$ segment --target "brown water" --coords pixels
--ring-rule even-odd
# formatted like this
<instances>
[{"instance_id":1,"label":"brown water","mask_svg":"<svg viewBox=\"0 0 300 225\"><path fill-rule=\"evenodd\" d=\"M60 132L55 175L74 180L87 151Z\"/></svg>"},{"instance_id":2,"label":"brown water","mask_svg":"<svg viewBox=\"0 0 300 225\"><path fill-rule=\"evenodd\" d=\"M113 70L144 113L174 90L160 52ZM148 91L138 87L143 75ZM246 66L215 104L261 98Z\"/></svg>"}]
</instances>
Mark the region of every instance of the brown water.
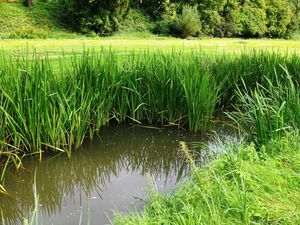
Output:
<instances>
[{"instance_id":1,"label":"brown water","mask_svg":"<svg viewBox=\"0 0 300 225\"><path fill-rule=\"evenodd\" d=\"M11 170L6 174L5 185L11 196L9 197L0 196L0 209L5 220L10 224L20 224L24 217L28 217L34 209L35 202L34 197L34 174L36 174L36 187L40 205L40 214L43 225L71 225L78 224L82 216L82 224L87 224L88 220L92 224L108 224L113 215L113 211L126 212L130 210L142 208L148 195L147 189L153 189L157 192L164 193L172 190L189 171L189 168L179 149L179 141L199 141L201 137L176 129L157 129L135 128L123 125L104 129L101 134L101 139L86 145L77 152L69 159L64 155L44 158L41 163L34 159L29 159L24 162L24 169L17 171Z\"/></svg>"}]
</instances>

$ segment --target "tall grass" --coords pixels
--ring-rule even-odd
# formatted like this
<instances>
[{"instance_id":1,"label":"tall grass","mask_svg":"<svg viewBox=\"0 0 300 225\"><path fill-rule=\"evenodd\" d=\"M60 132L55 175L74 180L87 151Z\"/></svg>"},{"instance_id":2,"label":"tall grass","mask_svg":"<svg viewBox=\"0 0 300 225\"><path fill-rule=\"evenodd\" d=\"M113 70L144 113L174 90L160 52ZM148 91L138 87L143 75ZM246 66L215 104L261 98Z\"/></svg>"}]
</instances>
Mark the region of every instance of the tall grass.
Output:
<instances>
[{"instance_id":1,"label":"tall grass","mask_svg":"<svg viewBox=\"0 0 300 225\"><path fill-rule=\"evenodd\" d=\"M7 58L2 54L0 61L0 144L1 151L11 152L17 155L24 154L39 154L42 158L42 153L49 150L65 152L70 155L72 150L78 148L85 138L93 139L101 127L109 124L112 119L121 123L128 120L138 123L177 125L187 126L193 132L209 130L210 121L214 116L216 109L236 103L237 99L234 91L239 90L238 98L255 88L258 96L265 85L271 85L274 80L288 93L289 99L286 103L289 107L288 115L299 112L297 100L299 84L294 81L299 81L300 61L298 55L280 55L275 53L257 52L250 52L237 56L222 55L213 57L204 53L194 52L187 53L174 51L170 53L131 52L125 55L118 55L112 51L103 50L98 53L86 50L81 56L75 55L71 60L65 60L63 53L58 66L54 66L49 58L42 57L37 54L20 56L13 58ZM290 73L288 87L283 86L285 79L281 70L273 70L280 67L279 62L284 64ZM281 90L270 87L273 91L278 90L277 97L281 97ZM272 100L265 99L267 104L273 104ZM299 120L295 114L294 118L299 125ZM270 118L261 118L265 120Z\"/></svg>"},{"instance_id":2,"label":"tall grass","mask_svg":"<svg viewBox=\"0 0 300 225\"><path fill-rule=\"evenodd\" d=\"M217 107L233 106L227 114L253 143L249 145L242 143L238 144L230 143L226 146L222 146L222 153L217 155L216 159L202 168L197 168L194 162L189 156L189 151L185 143L181 143L183 153L194 168L191 178L175 192L162 196L158 194L149 199L148 205L144 209L142 213L134 212L125 216L117 213L114 222L118 224L254 224L300 224L300 216L298 208L299 196L299 182L298 175L300 171L299 162L300 141L298 131L300 127L300 107L299 64L299 59L296 55L284 58L280 55L254 52L233 59L222 57L210 61L205 67L214 78L214 82L218 84L215 88L218 93ZM189 107L204 101L193 99ZM197 81L191 81L188 86L193 86ZM204 87L197 84L198 90Z\"/></svg>"},{"instance_id":3,"label":"tall grass","mask_svg":"<svg viewBox=\"0 0 300 225\"><path fill-rule=\"evenodd\" d=\"M8 149L17 153L41 153L46 150L65 151L69 154L73 148L78 148L82 143L85 137L92 139L102 126L108 123L113 117L121 123L129 119L136 122L157 123L179 123L178 120L189 118L190 127L192 131L204 130L208 127L197 125L207 123L212 117L212 113L217 100L217 94L212 90L214 83L211 75L196 72L197 63L193 66L187 65L180 57L166 56L160 53L152 55L146 53L142 56L133 54L129 56L128 61L122 60L111 52L96 55L86 52L80 57L75 57L70 65L65 65L62 59L59 70L53 70L50 59L40 57L12 59L7 61L2 61L0 87L0 111L1 115L0 122L2 128L0 132L1 149ZM193 106L195 98L204 96L212 100L204 104L200 102ZM188 86L188 79L195 80L196 84L203 85L202 89L197 90L196 86Z\"/></svg>"},{"instance_id":4,"label":"tall grass","mask_svg":"<svg viewBox=\"0 0 300 225\"><path fill-rule=\"evenodd\" d=\"M236 111L228 114L245 133L251 136L252 140L258 145L262 145L266 144L271 140L276 140L283 136L287 131L289 132L300 128L300 93L299 84L293 80L286 68L281 68L286 74L279 77L276 72L274 81L266 77L266 83L264 85L257 83L255 89L249 89L244 80L243 84L244 88L237 88L236 92L240 103L235 106Z\"/></svg>"},{"instance_id":5,"label":"tall grass","mask_svg":"<svg viewBox=\"0 0 300 225\"><path fill-rule=\"evenodd\" d=\"M269 154L261 155L254 145L247 145L243 143L239 145L231 144L228 146L231 151L220 155L213 161L202 168L196 168L192 174L190 179L180 186L175 192L164 195L157 194L148 200L148 205L144 208L143 212L135 212L126 215L116 214L114 224L140 225L147 224L155 225L162 224L258 224L300 224L300 213L298 203L300 199L299 193L300 189L299 185L300 161L300 143L299 135L295 134L290 134L283 138L266 145L267 152L277 152L274 154Z\"/></svg>"}]
</instances>

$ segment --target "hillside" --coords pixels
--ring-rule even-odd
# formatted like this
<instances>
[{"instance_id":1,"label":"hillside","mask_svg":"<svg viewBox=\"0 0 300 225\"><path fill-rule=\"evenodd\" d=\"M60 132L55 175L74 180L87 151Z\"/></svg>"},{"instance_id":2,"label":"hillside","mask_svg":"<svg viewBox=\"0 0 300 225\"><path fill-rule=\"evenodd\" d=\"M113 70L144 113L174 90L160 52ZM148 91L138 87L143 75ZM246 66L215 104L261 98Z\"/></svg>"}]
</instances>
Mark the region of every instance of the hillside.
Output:
<instances>
[{"instance_id":1,"label":"hillside","mask_svg":"<svg viewBox=\"0 0 300 225\"><path fill-rule=\"evenodd\" d=\"M24 6L20 3L12 3L0 2L0 38L37 38L56 37L63 36L72 35L71 31L70 31L63 26L62 22L58 20L57 11L55 9L55 5L41 2L36 2L33 8L30 9Z\"/></svg>"}]
</instances>

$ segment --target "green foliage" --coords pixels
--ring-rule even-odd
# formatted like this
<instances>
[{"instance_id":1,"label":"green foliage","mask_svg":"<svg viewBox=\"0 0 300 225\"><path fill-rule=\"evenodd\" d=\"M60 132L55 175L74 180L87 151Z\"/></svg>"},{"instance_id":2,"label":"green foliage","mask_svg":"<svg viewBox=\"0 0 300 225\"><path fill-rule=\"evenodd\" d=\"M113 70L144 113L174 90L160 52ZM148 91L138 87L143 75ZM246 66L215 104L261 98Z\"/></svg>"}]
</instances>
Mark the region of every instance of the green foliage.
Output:
<instances>
[{"instance_id":1,"label":"green foliage","mask_svg":"<svg viewBox=\"0 0 300 225\"><path fill-rule=\"evenodd\" d=\"M270 0L272 1L268 1L266 12L267 16L267 28L268 26L267 35L270 37L286 37L290 31L288 30L291 25L293 17L293 15L290 7L284 7L284 4L288 4L283 0Z\"/></svg>"},{"instance_id":2,"label":"green foliage","mask_svg":"<svg viewBox=\"0 0 300 225\"><path fill-rule=\"evenodd\" d=\"M213 112L218 100L218 92L213 77L203 71L199 71L197 61L201 60L195 55L185 56L186 61L182 61L182 55L177 53L165 54L158 53L154 54L146 53L141 55L132 53L128 56L126 61L121 60L112 52L104 52L97 53L84 52L82 56L73 58L71 65L65 64L63 59L57 71L53 69L48 59L42 59L37 56L14 59L0 60L1 65L0 96L0 125L6 129L0 130L0 149L21 153L41 153L45 150L63 151L71 155L71 150L80 146L86 137L92 138L98 134L100 127L108 123L113 118L120 122L130 120L140 123L183 124L188 123L191 131L207 130Z\"/></svg>"},{"instance_id":3,"label":"green foliage","mask_svg":"<svg viewBox=\"0 0 300 225\"><path fill-rule=\"evenodd\" d=\"M154 33L156 34L171 35L173 31L174 21L174 19L170 18L167 17L160 21L156 22L155 26L153 30Z\"/></svg>"},{"instance_id":4,"label":"green foliage","mask_svg":"<svg viewBox=\"0 0 300 225\"><path fill-rule=\"evenodd\" d=\"M191 131L205 131L209 129L210 121L213 117L216 107L222 107L230 104L243 103L237 107L239 113L236 120L247 125L245 131L251 135L256 143L263 144L274 137L280 137L282 132L287 126L294 128L299 126L299 76L300 60L298 56L294 55L287 57L274 54L262 53L250 53L234 57L223 55L214 58L194 52L187 54L176 52L162 54L158 52L154 53L144 52L137 54L129 53L124 60L113 52L103 50L99 53L83 52L80 57L74 56L71 61L61 60L58 68L54 69L48 59L41 59L35 54L32 58L28 56L10 59L5 58L1 59L0 125L7 128L0 130L0 146L3 150L41 153L42 149L51 149L66 152L70 155L73 148L78 148L86 137L93 138L98 132L101 126L105 125L113 118L120 122L131 120L138 123L187 125ZM285 71L274 73L274 68L280 68L279 63L284 63L291 74L287 81ZM256 117L255 110L261 108L261 113ZM238 99L234 98L238 89ZM262 122L257 125L258 120Z\"/></svg>"},{"instance_id":5,"label":"green foliage","mask_svg":"<svg viewBox=\"0 0 300 225\"><path fill-rule=\"evenodd\" d=\"M183 5L181 13L176 13L176 11L166 11L162 16L162 20L158 22L155 29L154 30L155 33L162 34L168 34L185 38L189 36L195 36L199 34L201 29L200 17L196 6Z\"/></svg>"},{"instance_id":6,"label":"green foliage","mask_svg":"<svg viewBox=\"0 0 300 225\"><path fill-rule=\"evenodd\" d=\"M17 30L16 30L9 35L9 38L19 39L17 38L26 39L44 39L50 36L47 30L35 28L30 26L23 26L25 27L21 27Z\"/></svg>"},{"instance_id":7,"label":"green foliage","mask_svg":"<svg viewBox=\"0 0 300 225\"><path fill-rule=\"evenodd\" d=\"M277 78L274 82L266 78L266 85L264 86L257 84L255 90L249 90L244 82L244 90L238 89L237 93L240 103L236 108L237 111L230 115L243 131L251 136L252 140L258 145L262 145L267 143L271 140L276 140L283 136L288 131L298 129L300 128L300 93L287 70L286 75L281 79Z\"/></svg>"},{"instance_id":8,"label":"green foliage","mask_svg":"<svg viewBox=\"0 0 300 225\"><path fill-rule=\"evenodd\" d=\"M148 0L104 0L64 0L48 1L40 0L35 2L34 7L29 9L19 4L15 4L18 6L7 6L7 3L0 3L0 7L4 8L0 13L4 15L3 19L4 27L15 28L14 30L24 26L17 23L23 24L24 20L16 20L19 22L13 22L13 26L8 26L5 17L11 14L13 8L24 11L31 17L35 18L34 21L28 20L27 26L36 27L36 23L40 24L37 28L45 30L50 33L57 28L61 30L61 24L65 24L72 29L87 34L94 32L100 35L110 35L118 31L123 32L144 32L147 30L152 30L152 24L154 20L157 24L154 33L176 35L180 34L184 37L198 33L211 36L228 37L238 36L247 37L264 37L285 38L290 37L299 30L300 18L300 5L298 0L219 0L215 1L201 0L164 0L160 1ZM138 22L135 31L132 22ZM19 11L20 16L25 12ZM5 33L4 28L1 33ZM49 18L54 21L48 21ZM191 23L186 22L190 20Z\"/></svg>"},{"instance_id":9,"label":"green foliage","mask_svg":"<svg viewBox=\"0 0 300 225\"><path fill-rule=\"evenodd\" d=\"M80 30L85 33L88 33L89 31L93 31L101 35L109 35L118 29L119 24L119 20L124 16L129 9L129 0L104 0L106 1L98 0L87 1L83 0L81 1L69 0L60 0L61 10L63 17L70 25L76 29ZM66 11L68 13L62 13Z\"/></svg>"},{"instance_id":10,"label":"green foliage","mask_svg":"<svg viewBox=\"0 0 300 225\"><path fill-rule=\"evenodd\" d=\"M252 139L256 145L230 145L232 152L221 156L203 169L196 169L192 178L174 194L163 197L155 196L151 199L143 215L135 215L116 219L117 224L182 224L221 223L232 224L269 223L299 224L300 216L297 209L300 198L299 193L300 154L299 135L287 134L300 128L300 96L299 92L300 60L297 55L281 55L262 52L245 53L239 56L221 55L213 58L197 51L188 53L173 52L168 54L143 52L127 54L125 58L103 50L101 53L85 52L78 57L74 56L70 64L62 57L59 68L54 69L48 58L41 58L37 55L11 58L0 58L0 126L5 129L0 129L0 156L8 157L19 165L19 155L31 153L42 155L43 151L59 151L71 154L72 149L79 147L87 137L93 139L101 127L109 123L112 118L121 123L128 120L138 123L188 125L191 131L205 131L209 129L209 125L217 106L221 107L229 102L236 103L237 112L232 116ZM238 99L231 98L237 93Z\"/></svg>"},{"instance_id":11,"label":"green foliage","mask_svg":"<svg viewBox=\"0 0 300 225\"><path fill-rule=\"evenodd\" d=\"M210 118L215 110L217 103L219 99L219 88L215 82L212 75L204 71L199 71L194 67L190 70L191 74L190 75L199 79L182 79L185 94L187 103L187 109L189 125L189 129L192 131L202 130L201 129L207 130L208 126L209 119L204 117L209 116Z\"/></svg>"},{"instance_id":12,"label":"green foliage","mask_svg":"<svg viewBox=\"0 0 300 225\"><path fill-rule=\"evenodd\" d=\"M300 1L298 0L292 0L290 1L289 2L290 8L292 13L292 17L291 22L288 27L288 33L289 35L293 35L295 33L299 33L300 23Z\"/></svg>"},{"instance_id":13,"label":"green foliage","mask_svg":"<svg viewBox=\"0 0 300 225\"><path fill-rule=\"evenodd\" d=\"M201 24L201 33L205 35L220 36L225 36L229 37L233 36L252 37L261 37L265 36L270 37L288 37L299 28L299 5L296 1L292 2L285 0L268 0L246 1L233 0L225 1L222 0L218 1L183 1L192 4L198 4L199 20ZM165 13L170 16L164 16L164 10L161 14L162 22L159 23L158 29L159 33L172 33L172 19L174 19L180 8L185 7L181 2L179 5L174 9L176 9L175 13ZM175 5L177 2L169 3Z\"/></svg>"},{"instance_id":14,"label":"green foliage","mask_svg":"<svg viewBox=\"0 0 300 225\"><path fill-rule=\"evenodd\" d=\"M263 36L266 32L267 31L266 24L267 23L265 10L264 10L263 6L249 3L245 3L241 9L239 22L241 23L242 28L239 34L245 37L259 37Z\"/></svg>"},{"instance_id":15,"label":"green foliage","mask_svg":"<svg viewBox=\"0 0 300 225\"><path fill-rule=\"evenodd\" d=\"M201 27L200 21L200 17L198 13L197 6L193 6L185 5L184 7L183 5L182 13L176 17L175 21L174 22L174 28L175 32L179 34L181 37L185 38L189 36L196 36L200 31L200 25Z\"/></svg>"},{"instance_id":16,"label":"green foliage","mask_svg":"<svg viewBox=\"0 0 300 225\"><path fill-rule=\"evenodd\" d=\"M146 32L150 33L153 29L153 24L150 18L146 15L144 11L138 10L129 10L126 15L126 17L122 20L120 22L118 28L118 33L142 33Z\"/></svg>"}]
</instances>

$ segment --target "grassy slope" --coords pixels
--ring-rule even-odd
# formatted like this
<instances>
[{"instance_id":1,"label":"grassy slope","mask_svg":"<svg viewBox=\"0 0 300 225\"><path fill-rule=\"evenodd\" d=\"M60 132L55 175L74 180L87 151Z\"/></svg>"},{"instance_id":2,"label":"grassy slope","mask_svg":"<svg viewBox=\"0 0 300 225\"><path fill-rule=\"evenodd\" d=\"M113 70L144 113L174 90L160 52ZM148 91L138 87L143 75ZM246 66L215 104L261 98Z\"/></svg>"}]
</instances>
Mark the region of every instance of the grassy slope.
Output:
<instances>
[{"instance_id":1,"label":"grassy slope","mask_svg":"<svg viewBox=\"0 0 300 225\"><path fill-rule=\"evenodd\" d=\"M37 32L45 32L49 34L57 34L64 33L68 31L66 30L58 19L55 13L55 6L46 3L40 2L36 2L32 9L27 8L20 3L10 3L0 2L0 37L4 38L8 37L13 36L18 32L23 31L34 30Z\"/></svg>"},{"instance_id":2,"label":"grassy slope","mask_svg":"<svg viewBox=\"0 0 300 225\"><path fill-rule=\"evenodd\" d=\"M280 141L270 144L264 149L268 154L258 155L254 147L250 146L238 147L238 153L231 153L221 156L203 169L198 169L194 172L192 180L181 186L177 192L163 196L157 195L150 200L150 204L145 207L143 214L135 214L124 217L120 216L116 216L116 223L121 225L125 224L140 225L145 224L149 225L153 224L187 224L191 225L195 224L300 224L300 151L299 136L290 136Z\"/></svg>"}]
</instances>

